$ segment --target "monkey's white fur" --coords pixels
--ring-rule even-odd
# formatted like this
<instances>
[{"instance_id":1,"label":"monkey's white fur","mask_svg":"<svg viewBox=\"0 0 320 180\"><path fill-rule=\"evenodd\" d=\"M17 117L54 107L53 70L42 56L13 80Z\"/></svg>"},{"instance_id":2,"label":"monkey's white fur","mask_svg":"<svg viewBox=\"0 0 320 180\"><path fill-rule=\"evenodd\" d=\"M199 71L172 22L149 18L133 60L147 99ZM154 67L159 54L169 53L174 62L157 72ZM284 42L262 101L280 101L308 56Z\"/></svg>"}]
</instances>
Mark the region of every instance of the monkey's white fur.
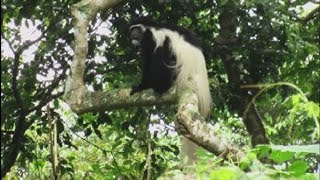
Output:
<instances>
[{"instance_id":1,"label":"monkey's white fur","mask_svg":"<svg viewBox=\"0 0 320 180\"><path fill-rule=\"evenodd\" d=\"M164 28L157 29L153 27L148 27L141 25L140 26L145 28L149 28L153 34L154 39L156 43L155 51L159 47L163 45L166 37L170 38L171 44L171 50L175 53L176 59L176 65L172 68L176 68L178 73L177 78L174 85L178 94L184 89L187 88L192 88L196 93L198 97L199 103L198 101L199 111L204 117L209 117L212 105L212 100L210 92L206 66L205 59L201 50L183 39L185 38L177 32ZM134 26L139 26L138 24Z\"/></svg>"}]
</instances>

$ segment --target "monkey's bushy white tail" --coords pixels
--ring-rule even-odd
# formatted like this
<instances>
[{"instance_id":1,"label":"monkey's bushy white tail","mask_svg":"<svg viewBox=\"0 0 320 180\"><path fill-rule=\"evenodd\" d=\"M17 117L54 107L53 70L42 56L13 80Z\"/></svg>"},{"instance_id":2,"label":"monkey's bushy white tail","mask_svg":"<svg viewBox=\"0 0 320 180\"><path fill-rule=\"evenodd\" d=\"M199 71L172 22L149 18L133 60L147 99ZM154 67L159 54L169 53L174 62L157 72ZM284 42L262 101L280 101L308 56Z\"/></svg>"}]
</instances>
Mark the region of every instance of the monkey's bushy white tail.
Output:
<instances>
[{"instance_id":1,"label":"monkey's bushy white tail","mask_svg":"<svg viewBox=\"0 0 320 180\"><path fill-rule=\"evenodd\" d=\"M184 53L178 53L177 62L178 69L177 84L178 91L182 90L188 86L192 88L196 93L198 97L199 104L198 104L200 112L205 118L209 116L211 111L212 105L212 100L210 91L209 86L207 71L204 57L200 49L197 48L185 43L182 43L179 48L183 50Z\"/></svg>"},{"instance_id":2,"label":"monkey's bushy white tail","mask_svg":"<svg viewBox=\"0 0 320 180\"><path fill-rule=\"evenodd\" d=\"M212 100L210 92L207 71L204 57L202 51L197 47L196 47L184 40L183 36L176 32L166 29L159 29L151 28L151 30L154 35L156 44L156 48L162 45L164 41L165 37L169 37L171 41L171 49L176 56L176 64L173 68L177 69L177 77L175 85L178 94L184 89L187 88L192 88L196 93L198 97L199 102L198 106L200 112L206 119L210 114L212 106Z\"/></svg>"}]
</instances>

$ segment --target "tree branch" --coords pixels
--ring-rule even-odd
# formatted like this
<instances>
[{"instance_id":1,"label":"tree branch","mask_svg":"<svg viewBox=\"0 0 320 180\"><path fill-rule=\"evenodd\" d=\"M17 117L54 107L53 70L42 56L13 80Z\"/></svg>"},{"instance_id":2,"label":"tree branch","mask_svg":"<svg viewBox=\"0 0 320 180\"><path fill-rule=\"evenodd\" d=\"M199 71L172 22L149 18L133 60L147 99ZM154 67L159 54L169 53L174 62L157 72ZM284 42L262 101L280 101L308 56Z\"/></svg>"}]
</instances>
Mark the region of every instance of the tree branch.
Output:
<instances>
[{"instance_id":1,"label":"tree branch","mask_svg":"<svg viewBox=\"0 0 320 180\"><path fill-rule=\"evenodd\" d=\"M320 7L319 1L317 4L314 2L312 3L315 3L315 5L309 9L308 8L308 12L305 12L301 14L300 15L295 13L288 10L283 10L282 8L278 8L278 11L285 15L292 17L298 21L302 23L307 23L307 22L315 17L316 13L319 13Z\"/></svg>"},{"instance_id":2,"label":"tree branch","mask_svg":"<svg viewBox=\"0 0 320 180\"><path fill-rule=\"evenodd\" d=\"M28 112L29 113L35 110L40 109L53 99L58 97L62 95L63 95L64 92L60 92L54 95L52 95L53 90L58 87L60 82L64 79L65 79L66 75L67 67L67 63L65 63L63 67L63 72L58 77L54 78L54 79L49 87L46 88L46 90L44 89L41 94L38 95L39 98L35 98L40 100L39 104L29 109Z\"/></svg>"},{"instance_id":3,"label":"tree branch","mask_svg":"<svg viewBox=\"0 0 320 180\"><path fill-rule=\"evenodd\" d=\"M3 157L3 167L1 167L1 178L2 178L9 172L11 168L14 164L16 160L20 150L24 143L24 134L31 124L26 122L26 117L28 113L27 108L26 106L25 108L24 102L19 91L18 84L18 79L17 81L19 71L20 59L23 52L32 45L36 43L44 37L43 34L36 39L32 41L28 41L26 42L15 51L11 45L8 40L8 42L10 47L14 54L14 56L12 70L11 89L14 97L18 106L17 116L18 118L15 123L15 128L11 143L8 149L6 149L6 153L7 155ZM5 38L6 37L2 34L3 38Z\"/></svg>"},{"instance_id":4,"label":"tree branch","mask_svg":"<svg viewBox=\"0 0 320 180\"><path fill-rule=\"evenodd\" d=\"M304 13L298 17L299 20L305 23L312 19L313 18L314 18L316 13L319 13L320 7L319 1L318 4L316 6L312 7L311 11L310 9L309 12L305 13Z\"/></svg>"},{"instance_id":5,"label":"tree branch","mask_svg":"<svg viewBox=\"0 0 320 180\"><path fill-rule=\"evenodd\" d=\"M236 161L238 161L244 157L244 153L237 147L233 145L232 141L224 137L223 137L218 133L220 130L209 124L204 123L203 117L199 114L198 109L198 99L196 94L192 92L185 91L179 99L178 112L176 116L176 119L178 123L177 126L178 131L187 138L205 149L215 154L215 155L223 157L225 160L230 158Z\"/></svg>"},{"instance_id":6,"label":"tree branch","mask_svg":"<svg viewBox=\"0 0 320 180\"><path fill-rule=\"evenodd\" d=\"M152 149L150 140L149 140L147 145L148 149L146 162L147 170L147 180L151 180L152 176Z\"/></svg>"},{"instance_id":7,"label":"tree branch","mask_svg":"<svg viewBox=\"0 0 320 180\"><path fill-rule=\"evenodd\" d=\"M1 34L1 35L4 40L8 43L10 51L11 50L15 55L15 50L13 49L12 44L9 40L9 38L8 40L2 31Z\"/></svg>"},{"instance_id":8,"label":"tree branch","mask_svg":"<svg viewBox=\"0 0 320 180\"><path fill-rule=\"evenodd\" d=\"M23 102L20 94L18 90L18 81L17 83L18 70L20 63L20 57L23 51L20 50L15 53L14 58L12 70L12 72L11 87L13 95L18 105L20 105L20 108L23 109L24 109Z\"/></svg>"},{"instance_id":9,"label":"tree branch","mask_svg":"<svg viewBox=\"0 0 320 180\"><path fill-rule=\"evenodd\" d=\"M5 177L5 175L9 172L11 168L14 164L19 153L19 151L23 145L24 143L24 134L28 127L26 123L25 117L26 117L23 111L19 114L18 120L17 120L15 125L15 129L12 141L8 149L6 150L5 150L4 154L6 154L3 158L3 165L1 168L1 179Z\"/></svg>"}]
</instances>

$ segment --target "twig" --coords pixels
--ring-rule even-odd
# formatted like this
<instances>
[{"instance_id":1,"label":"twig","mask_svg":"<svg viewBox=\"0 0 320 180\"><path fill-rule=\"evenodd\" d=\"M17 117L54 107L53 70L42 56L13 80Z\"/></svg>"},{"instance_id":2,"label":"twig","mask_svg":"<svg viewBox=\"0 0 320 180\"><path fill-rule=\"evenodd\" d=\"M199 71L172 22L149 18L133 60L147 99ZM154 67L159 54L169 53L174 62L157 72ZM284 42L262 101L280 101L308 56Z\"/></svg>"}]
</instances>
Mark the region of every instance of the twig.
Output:
<instances>
[{"instance_id":1,"label":"twig","mask_svg":"<svg viewBox=\"0 0 320 180\"><path fill-rule=\"evenodd\" d=\"M111 154L112 158L115 163L116 168L120 176L124 176L122 174L119 166L112 151L108 151L102 148L86 139L79 135L69 127L67 123L65 121L61 120L70 131L75 135L87 143L102 151L105 156L106 156L106 153L109 152Z\"/></svg>"},{"instance_id":2,"label":"twig","mask_svg":"<svg viewBox=\"0 0 320 180\"><path fill-rule=\"evenodd\" d=\"M148 153L146 162L147 166L147 180L151 180L152 176L152 152L151 141L150 143L151 139L149 139L148 144Z\"/></svg>"},{"instance_id":3,"label":"twig","mask_svg":"<svg viewBox=\"0 0 320 180\"><path fill-rule=\"evenodd\" d=\"M52 163L52 167L53 175L54 179L57 180L59 179L58 163L57 150L57 134L56 123L53 119L50 110L49 105L47 105L47 111L48 117L47 115L48 121L50 132L50 144L51 154L52 160L51 158Z\"/></svg>"},{"instance_id":4,"label":"twig","mask_svg":"<svg viewBox=\"0 0 320 180\"><path fill-rule=\"evenodd\" d=\"M244 112L244 117L246 117L246 115L249 109L254 102L256 98L262 94L264 92L276 86L288 86L298 91L301 96L302 96L302 100L305 102L308 102L308 99L302 91L301 89L300 89L295 85L291 83L285 82L280 82L276 83L265 84L249 85L241 85L240 88L257 88L261 89L251 100L249 104L247 106ZM319 123L314 113L313 112L312 117L313 119L317 128L319 129L320 127Z\"/></svg>"},{"instance_id":5,"label":"twig","mask_svg":"<svg viewBox=\"0 0 320 180\"><path fill-rule=\"evenodd\" d=\"M8 43L10 49L13 53L14 55L16 53L12 46L11 41L10 43L9 38L8 40L2 31L1 34L1 35L4 40Z\"/></svg>"}]
</instances>

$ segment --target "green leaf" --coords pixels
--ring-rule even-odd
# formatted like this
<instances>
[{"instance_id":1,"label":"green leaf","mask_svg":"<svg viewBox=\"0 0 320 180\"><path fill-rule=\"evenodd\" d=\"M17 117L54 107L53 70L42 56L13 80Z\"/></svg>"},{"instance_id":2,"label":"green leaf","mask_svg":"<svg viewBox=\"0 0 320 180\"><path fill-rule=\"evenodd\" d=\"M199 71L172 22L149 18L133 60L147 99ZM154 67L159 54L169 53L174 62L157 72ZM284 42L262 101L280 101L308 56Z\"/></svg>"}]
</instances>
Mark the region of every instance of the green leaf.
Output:
<instances>
[{"instance_id":1,"label":"green leaf","mask_svg":"<svg viewBox=\"0 0 320 180\"><path fill-rule=\"evenodd\" d=\"M222 6L228 3L229 0L222 0L221 3Z\"/></svg>"},{"instance_id":2,"label":"green leaf","mask_svg":"<svg viewBox=\"0 0 320 180\"><path fill-rule=\"evenodd\" d=\"M121 141L117 141L116 143L112 145L112 149L116 149L118 146L122 144L122 142Z\"/></svg>"},{"instance_id":3,"label":"green leaf","mask_svg":"<svg viewBox=\"0 0 320 180\"><path fill-rule=\"evenodd\" d=\"M54 103L54 107L57 108L59 108L59 103L58 99L55 99L53 103Z\"/></svg>"},{"instance_id":4,"label":"green leaf","mask_svg":"<svg viewBox=\"0 0 320 180\"><path fill-rule=\"evenodd\" d=\"M266 156L270 151L271 149L270 145L259 145L252 151L257 153L255 154L257 154L259 158Z\"/></svg>"},{"instance_id":5,"label":"green leaf","mask_svg":"<svg viewBox=\"0 0 320 180\"><path fill-rule=\"evenodd\" d=\"M94 172L95 173L103 175L103 173L101 169L101 165L97 164L94 164L90 167L92 167L92 169Z\"/></svg>"},{"instance_id":6,"label":"green leaf","mask_svg":"<svg viewBox=\"0 0 320 180\"><path fill-rule=\"evenodd\" d=\"M240 163L240 168L243 170L247 168L251 165L253 161L257 159L256 153L252 152L248 153L245 157L245 158L242 159Z\"/></svg>"},{"instance_id":7,"label":"green leaf","mask_svg":"<svg viewBox=\"0 0 320 180\"><path fill-rule=\"evenodd\" d=\"M319 117L320 112L319 108L320 109L318 105L316 103L312 102L307 102L305 105L305 110L307 111L308 117L312 118L314 114L316 117Z\"/></svg>"},{"instance_id":8,"label":"green leaf","mask_svg":"<svg viewBox=\"0 0 320 180\"><path fill-rule=\"evenodd\" d=\"M276 150L277 151L273 151L270 156L269 158L274 161L280 164L293 158L294 157L294 153L292 152L283 152Z\"/></svg>"},{"instance_id":9,"label":"green leaf","mask_svg":"<svg viewBox=\"0 0 320 180\"><path fill-rule=\"evenodd\" d=\"M295 105L299 103L301 99L301 95L294 95L290 98L292 98L292 104Z\"/></svg>"},{"instance_id":10,"label":"green leaf","mask_svg":"<svg viewBox=\"0 0 320 180\"><path fill-rule=\"evenodd\" d=\"M274 150L278 150L292 152L297 152L295 153L299 152L312 153L320 155L320 146L319 144L316 144L312 145L301 145L303 146L297 145L288 146L278 145L271 145L271 148Z\"/></svg>"},{"instance_id":11,"label":"green leaf","mask_svg":"<svg viewBox=\"0 0 320 180\"><path fill-rule=\"evenodd\" d=\"M238 169L234 168L221 168L216 170L212 172L211 171L210 178L210 179L217 180L229 180L240 179L241 176L245 174L244 173Z\"/></svg>"},{"instance_id":12,"label":"green leaf","mask_svg":"<svg viewBox=\"0 0 320 180\"><path fill-rule=\"evenodd\" d=\"M297 175L301 175L305 173L308 168L308 164L305 161L301 160L296 160L298 161L294 161L288 168L289 171L293 172L293 174L297 176Z\"/></svg>"}]
</instances>

